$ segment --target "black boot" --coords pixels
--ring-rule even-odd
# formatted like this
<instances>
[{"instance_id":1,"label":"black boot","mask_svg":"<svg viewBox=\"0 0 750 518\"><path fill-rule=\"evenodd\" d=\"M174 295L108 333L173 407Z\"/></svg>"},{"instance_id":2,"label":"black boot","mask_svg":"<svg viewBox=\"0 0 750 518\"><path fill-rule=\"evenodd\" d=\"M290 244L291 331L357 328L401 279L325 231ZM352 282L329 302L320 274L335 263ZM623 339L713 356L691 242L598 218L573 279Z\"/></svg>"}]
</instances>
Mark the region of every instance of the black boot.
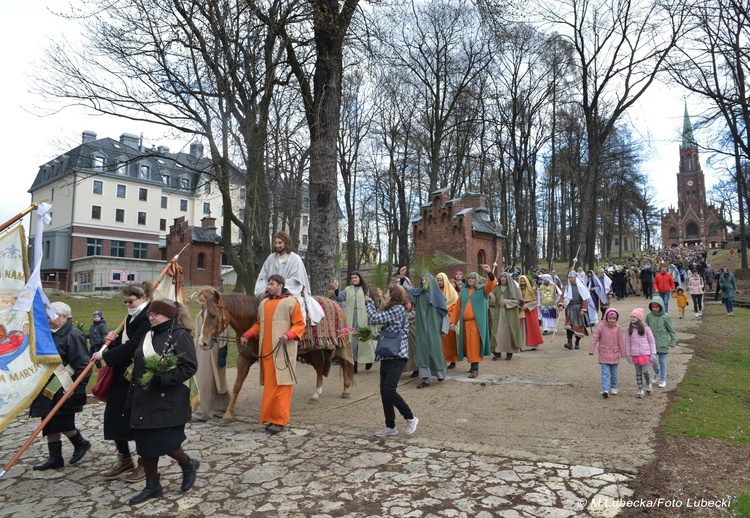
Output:
<instances>
[{"instance_id":1,"label":"black boot","mask_svg":"<svg viewBox=\"0 0 750 518\"><path fill-rule=\"evenodd\" d=\"M576 339L575 346L574 348L577 350L580 349L580 339Z\"/></svg>"},{"instance_id":2,"label":"black boot","mask_svg":"<svg viewBox=\"0 0 750 518\"><path fill-rule=\"evenodd\" d=\"M153 478L149 477L146 478L146 486L142 492L129 500L129 504L133 505L141 503L152 498L163 496L163 489L160 483L159 475Z\"/></svg>"},{"instance_id":3,"label":"black boot","mask_svg":"<svg viewBox=\"0 0 750 518\"><path fill-rule=\"evenodd\" d=\"M567 349L572 349L573 347L573 346L571 341L569 341L563 346Z\"/></svg>"},{"instance_id":4,"label":"black boot","mask_svg":"<svg viewBox=\"0 0 750 518\"><path fill-rule=\"evenodd\" d=\"M46 461L40 464L33 466L33 470L44 470L60 468L64 466L64 460L62 454L62 441L57 441L55 442L48 442L47 444L50 456Z\"/></svg>"},{"instance_id":5,"label":"black boot","mask_svg":"<svg viewBox=\"0 0 750 518\"><path fill-rule=\"evenodd\" d=\"M365 366L365 370L370 370L372 368L373 364L371 363L366 363Z\"/></svg>"},{"instance_id":6,"label":"black boot","mask_svg":"<svg viewBox=\"0 0 750 518\"><path fill-rule=\"evenodd\" d=\"M184 492L188 491L195 483L197 474L197 470L200 465L199 461L195 459L189 459L187 464L182 467L183 474L183 478L181 486L181 490Z\"/></svg>"},{"instance_id":7,"label":"black boot","mask_svg":"<svg viewBox=\"0 0 750 518\"><path fill-rule=\"evenodd\" d=\"M79 431L75 431L77 432L75 436L69 438L69 439L75 448L73 455L70 460L70 464L74 464L81 460L85 454L91 447L91 443L85 439Z\"/></svg>"},{"instance_id":8,"label":"black boot","mask_svg":"<svg viewBox=\"0 0 750 518\"><path fill-rule=\"evenodd\" d=\"M353 371L355 374L358 373L358 362L354 361Z\"/></svg>"}]
</instances>

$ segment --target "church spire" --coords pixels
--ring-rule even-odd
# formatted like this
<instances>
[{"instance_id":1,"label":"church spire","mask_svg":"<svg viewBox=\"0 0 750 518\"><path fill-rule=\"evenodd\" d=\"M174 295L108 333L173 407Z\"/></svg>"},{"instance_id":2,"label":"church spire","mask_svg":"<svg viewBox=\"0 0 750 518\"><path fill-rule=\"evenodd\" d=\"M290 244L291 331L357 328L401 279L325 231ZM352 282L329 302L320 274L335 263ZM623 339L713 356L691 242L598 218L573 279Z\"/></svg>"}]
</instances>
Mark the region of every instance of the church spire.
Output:
<instances>
[{"instance_id":1,"label":"church spire","mask_svg":"<svg viewBox=\"0 0 750 518\"><path fill-rule=\"evenodd\" d=\"M692 126L688 112L687 108L687 104L685 102L682 136L682 147L692 146L696 146L695 139L694 141Z\"/></svg>"}]
</instances>

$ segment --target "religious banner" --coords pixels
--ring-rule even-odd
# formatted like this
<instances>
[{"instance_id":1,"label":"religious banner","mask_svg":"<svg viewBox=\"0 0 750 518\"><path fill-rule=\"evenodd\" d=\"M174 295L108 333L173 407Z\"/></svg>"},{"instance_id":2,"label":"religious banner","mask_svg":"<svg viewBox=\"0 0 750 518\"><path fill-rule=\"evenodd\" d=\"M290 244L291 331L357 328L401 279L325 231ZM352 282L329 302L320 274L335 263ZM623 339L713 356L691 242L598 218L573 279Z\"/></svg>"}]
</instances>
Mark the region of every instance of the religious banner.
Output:
<instances>
[{"instance_id":1,"label":"religious banner","mask_svg":"<svg viewBox=\"0 0 750 518\"><path fill-rule=\"evenodd\" d=\"M0 237L0 433L18 415L26 409L46 384L56 367L61 361L53 342L47 319L48 302L40 288L29 290L29 276L25 250L26 245L23 227L19 226ZM37 242L41 245L41 235L37 234ZM20 301L19 297L27 300Z\"/></svg>"}]
</instances>

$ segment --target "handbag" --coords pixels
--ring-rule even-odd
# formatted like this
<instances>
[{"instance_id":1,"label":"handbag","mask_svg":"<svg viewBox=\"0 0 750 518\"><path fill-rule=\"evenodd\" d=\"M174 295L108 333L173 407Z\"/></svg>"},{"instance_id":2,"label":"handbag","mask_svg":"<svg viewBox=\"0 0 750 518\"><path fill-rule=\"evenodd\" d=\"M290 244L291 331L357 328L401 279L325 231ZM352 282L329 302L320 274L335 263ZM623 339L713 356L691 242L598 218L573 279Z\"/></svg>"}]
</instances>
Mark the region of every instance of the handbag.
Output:
<instances>
[{"instance_id":1,"label":"handbag","mask_svg":"<svg viewBox=\"0 0 750 518\"><path fill-rule=\"evenodd\" d=\"M381 331L380 333L375 351L375 355L386 358L391 357L400 357L400 353L402 334L400 331Z\"/></svg>"},{"instance_id":2,"label":"handbag","mask_svg":"<svg viewBox=\"0 0 750 518\"><path fill-rule=\"evenodd\" d=\"M115 380L115 374L114 369L104 364L97 372L97 380L92 389L93 395L102 401L106 402Z\"/></svg>"}]
</instances>

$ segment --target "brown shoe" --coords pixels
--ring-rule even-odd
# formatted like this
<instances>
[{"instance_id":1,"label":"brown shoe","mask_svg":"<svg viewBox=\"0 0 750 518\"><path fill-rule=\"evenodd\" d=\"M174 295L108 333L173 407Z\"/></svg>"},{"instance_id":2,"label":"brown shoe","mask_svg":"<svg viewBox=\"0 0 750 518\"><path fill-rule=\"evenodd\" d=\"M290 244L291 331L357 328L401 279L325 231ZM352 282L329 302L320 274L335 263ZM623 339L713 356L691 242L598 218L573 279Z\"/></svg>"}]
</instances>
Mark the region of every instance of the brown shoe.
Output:
<instances>
[{"instance_id":1,"label":"brown shoe","mask_svg":"<svg viewBox=\"0 0 750 518\"><path fill-rule=\"evenodd\" d=\"M125 477L125 481L129 483L135 483L140 482L146 480L146 474L144 468L142 464L142 460L139 458L138 464L136 468L130 473Z\"/></svg>"},{"instance_id":2,"label":"brown shoe","mask_svg":"<svg viewBox=\"0 0 750 518\"><path fill-rule=\"evenodd\" d=\"M114 479L126 472L133 470L135 466L131 457L126 458L121 454L118 453L118 459L110 469L100 474L107 480Z\"/></svg>"}]
</instances>

